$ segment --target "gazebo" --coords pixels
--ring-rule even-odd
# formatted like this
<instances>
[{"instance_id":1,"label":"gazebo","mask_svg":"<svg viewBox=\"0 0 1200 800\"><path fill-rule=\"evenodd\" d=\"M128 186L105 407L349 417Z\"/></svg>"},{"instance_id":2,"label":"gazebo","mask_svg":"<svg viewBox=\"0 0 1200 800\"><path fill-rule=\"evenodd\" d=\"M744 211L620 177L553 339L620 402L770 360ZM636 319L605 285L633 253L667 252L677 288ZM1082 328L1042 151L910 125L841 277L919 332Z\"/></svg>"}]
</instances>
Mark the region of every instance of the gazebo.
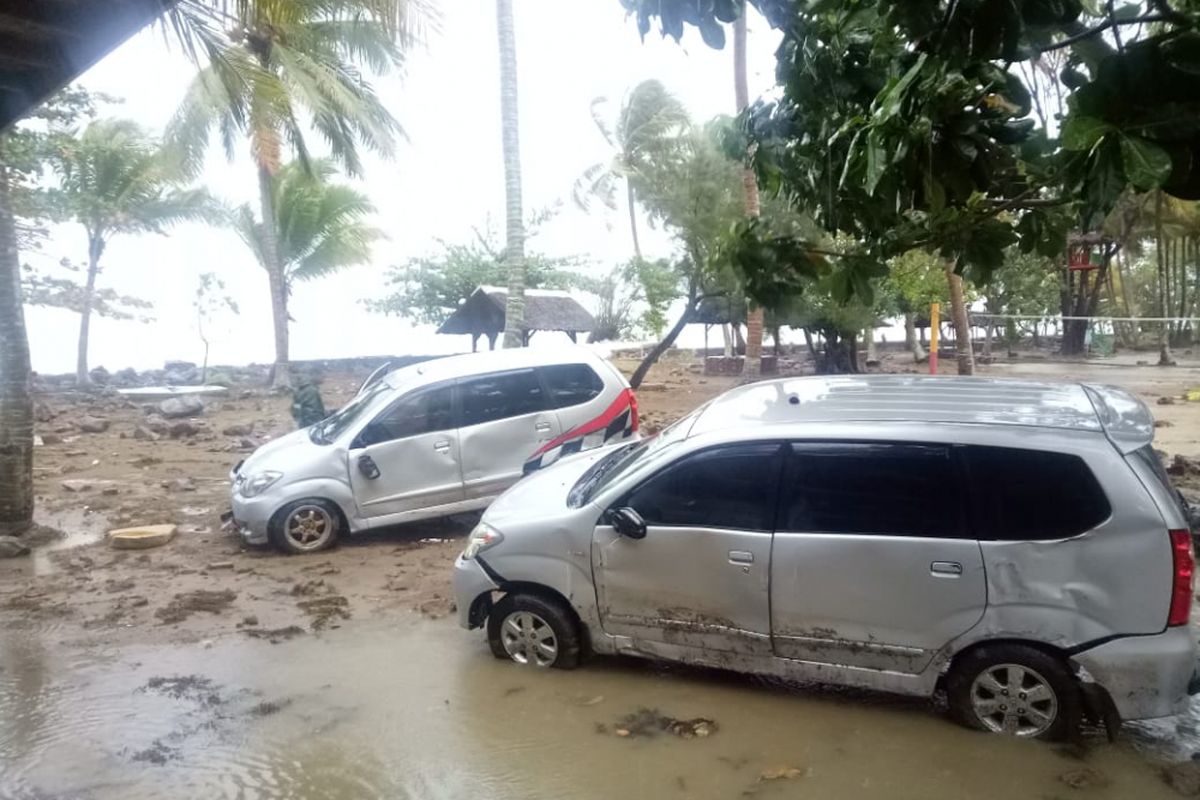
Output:
<instances>
[{"instance_id":1,"label":"gazebo","mask_svg":"<svg viewBox=\"0 0 1200 800\"><path fill-rule=\"evenodd\" d=\"M563 331L575 343L579 333L591 332L595 324L593 316L576 300L565 291L526 289L523 334L525 345L536 331ZM473 353L476 349L480 335L488 337L489 349L494 349L497 336L504 330L507 289L498 287L481 286L474 291L438 329L439 334L471 335Z\"/></svg>"}]
</instances>

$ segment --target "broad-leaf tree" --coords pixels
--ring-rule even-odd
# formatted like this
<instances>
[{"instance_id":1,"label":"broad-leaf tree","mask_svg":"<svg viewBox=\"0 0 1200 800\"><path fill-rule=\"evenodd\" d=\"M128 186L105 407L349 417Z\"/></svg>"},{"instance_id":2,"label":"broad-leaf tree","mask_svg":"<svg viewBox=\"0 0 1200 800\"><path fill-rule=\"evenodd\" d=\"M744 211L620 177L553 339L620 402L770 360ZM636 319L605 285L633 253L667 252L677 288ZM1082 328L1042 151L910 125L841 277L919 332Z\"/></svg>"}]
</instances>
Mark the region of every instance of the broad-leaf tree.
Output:
<instances>
[{"instance_id":1,"label":"broad-leaf tree","mask_svg":"<svg viewBox=\"0 0 1200 800\"><path fill-rule=\"evenodd\" d=\"M760 186L806 210L827 230L847 233L860 243L860 250L830 260L834 270L849 274L832 285L840 293L870 291L870 272L890 258L917 247L938 253L955 271L981 283L1001 264L1010 243L1047 256L1062 255L1070 227L1094 229L1128 186L1139 192L1158 188L1179 198L1200 197L1200 96L1195 90L1200 64L1200 8L1193 3L1163 0L1117 4L1068 0L837 0L832 2L750 0L783 36L777 55L778 94L753 104L740 120ZM744 0L621 0L645 35L656 22L663 34L678 38L694 24L710 45L724 42L712 31L744 14ZM732 256L739 269L793 272L829 257L807 242L784 239L761 227L737 237L756 257ZM1038 117L1035 99L1043 95L1046 81L1066 97L1067 114L1057 127ZM1070 55L1057 75L1044 69L1033 94L1021 73L1027 63L1062 49ZM747 277L750 286L768 286L774 279ZM776 251L777 258L761 258L762 248ZM772 297L750 293L763 303Z\"/></svg>"},{"instance_id":2,"label":"broad-leaf tree","mask_svg":"<svg viewBox=\"0 0 1200 800\"><path fill-rule=\"evenodd\" d=\"M265 225L248 204L240 207L235 214L235 229L268 275L273 316L284 321L285 332L289 320L288 303L294 284L298 281L316 280L348 267L371 262L373 244L383 236L383 232L369 224L366 219L376 211L368 198L353 187L330 181L336 171L331 161L317 160L305 165L293 162L280 168L269 180L269 207L275 216ZM272 270L277 265L281 291L276 291Z\"/></svg>"},{"instance_id":3,"label":"broad-leaf tree","mask_svg":"<svg viewBox=\"0 0 1200 800\"><path fill-rule=\"evenodd\" d=\"M269 222L261 229L261 254L271 290L275 343L274 385L289 385L285 270L274 207L274 178L291 152L306 168L311 160L307 131L314 129L335 161L353 176L362 173L360 147L390 156L401 128L359 69L361 65L378 74L404 66L406 50L418 39L422 24L432 20L427 0L230 0L219 13L200 0L186 0L168 17L191 55L206 64L194 80L170 128L169 135L193 165L201 164L211 133L215 132L229 157L233 157L238 138L248 139L257 174L260 218Z\"/></svg>"},{"instance_id":4,"label":"broad-leaf tree","mask_svg":"<svg viewBox=\"0 0 1200 800\"><path fill-rule=\"evenodd\" d=\"M608 100L602 97L594 99L591 107L594 123L613 153L608 160L591 165L576 181L573 192L576 204L588 211L597 200L609 209L616 210L619 186L624 191L635 258L642 259L638 223L636 183L651 169L681 155L685 135L691 124L686 108L659 80L651 79L639 83L627 93L621 104L615 125L610 125L603 113Z\"/></svg>"},{"instance_id":5,"label":"broad-leaf tree","mask_svg":"<svg viewBox=\"0 0 1200 800\"><path fill-rule=\"evenodd\" d=\"M114 119L91 122L78 137L61 137L53 164L61 183L55 194L55 208L62 219L82 224L87 236L86 273L78 305L80 316L76 372L77 385L89 384L88 354L90 323L104 253L113 236L124 234L163 233L172 225L186 221L222 221L223 211L204 190L181 188L188 180L175 153L166 151L145 129L130 120Z\"/></svg>"}]
</instances>

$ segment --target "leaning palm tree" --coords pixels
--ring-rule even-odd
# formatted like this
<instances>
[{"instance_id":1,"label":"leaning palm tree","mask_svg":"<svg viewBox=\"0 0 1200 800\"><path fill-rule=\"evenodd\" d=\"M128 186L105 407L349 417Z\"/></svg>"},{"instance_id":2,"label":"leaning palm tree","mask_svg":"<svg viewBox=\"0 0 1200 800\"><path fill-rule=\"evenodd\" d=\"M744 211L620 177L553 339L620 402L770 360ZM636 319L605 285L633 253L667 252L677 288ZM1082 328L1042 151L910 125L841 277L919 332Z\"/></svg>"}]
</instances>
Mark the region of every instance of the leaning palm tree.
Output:
<instances>
[{"instance_id":1,"label":"leaning palm tree","mask_svg":"<svg viewBox=\"0 0 1200 800\"><path fill-rule=\"evenodd\" d=\"M363 220L376 210L366 196L350 186L329 182L336 171L331 161L322 160L309 163L308 168L296 161L283 167L272 177L270 184L270 207L276 215L269 225L264 225L247 204L238 209L235 220L235 229L253 252L258 262L270 276L272 267L267 242L274 237L283 291L277 293L273 283L271 296L274 319L288 320L288 301L295 282L317 279L347 267L370 262L372 244L384 235Z\"/></svg>"},{"instance_id":2,"label":"leaning palm tree","mask_svg":"<svg viewBox=\"0 0 1200 800\"><path fill-rule=\"evenodd\" d=\"M508 276L508 288L505 313L504 347L519 347L525 344L524 318L526 270L524 247L525 233L523 214L519 137L516 50L512 0L496 0L498 41L500 61L500 92L502 147L505 179L506 219L506 245L504 255Z\"/></svg>"},{"instance_id":3,"label":"leaning palm tree","mask_svg":"<svg viewBox=\"0 0 1200 800\"><path fill-rule=\"evenodd\" d=\"M635 184L650 163L663 163L665 153L679 149L691 122L683 104L658 80L650 79L640 83L628 92L621 105L615 127L610 127L601 112L607 102L605 97L596 98L592 103L593 121L613 152L609 161L592 164L575 182L573 194L576 205L587 211L597 199L611 210L617 209L617 187L623 180L635 258L640 262L642 258L637 221L637 202Z\"/></svg>"},{"instance_id":4,"label":"leaning palm tree","mask_svg":"<svg viewBox=\"0 0 1200 800\"><path fill-rule=\"evenodd\" d=\"M82 224L87 234L87 273L79 303L80 319L76 373L77 385L90 383L88 365L89 331L102 257L111 238L120 234L161 233L172 224L195 220L217 222L223 217L220 207L204 190L180 188L188 180L179 162L139 125L126 119L93 121L79 136L64 139L53 162L60 179L58 211L64 219Z\"/></svg>"},{"instance_id":5,"label":"leaning palm tree","mask_svg":"<svg viewBox=\"0 0 1200 800\"><path fill-rule=\"evenodd\" d=\"M420 37L421 25L434 19L428 0L226 0L221 3L185 0L170 18L190 54L208 62L194 80L168 132L193 167L201 164L211 131L217 132L228 156L232 158L238 137L247 138L258 175L260 219L267 221L261 232L262 260L268 274L274 314L275 360L272 383L277 387L289 385L287 317L280 314L286 307L286 283L272 186L289 149L304 166L311 162L305 127L310 124L325 142L333 159L352 175L362 174L359 146L390 156L401 127L357 69L359 63L379 74L403 66L406 50Z\"/></svg>"}]
</instances>

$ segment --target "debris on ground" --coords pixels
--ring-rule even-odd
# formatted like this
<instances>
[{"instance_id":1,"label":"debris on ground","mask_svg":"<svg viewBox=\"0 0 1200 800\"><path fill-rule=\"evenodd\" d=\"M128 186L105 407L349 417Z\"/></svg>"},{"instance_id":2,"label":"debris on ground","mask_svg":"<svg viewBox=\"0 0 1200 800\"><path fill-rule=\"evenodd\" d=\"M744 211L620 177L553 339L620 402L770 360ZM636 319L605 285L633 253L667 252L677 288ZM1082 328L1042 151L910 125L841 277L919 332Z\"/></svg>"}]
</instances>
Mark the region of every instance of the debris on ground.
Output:
<instances>
[{"instance_id":1,"label":"debris on ground","mask_svg":"<svg viewBox=\"0 0 1200 800\"><path fill-rule=\"evenodd\" d=\"M311 628L315 631L321 630L327 627L337 627L334 623L338 620L350 619L351 615L348 609L348 599L335 593L323 596L297 602L297 606L311 617Z\"/></svg>"},{"instance_id":2,"label":"debris on ground","mask_svg":"<svg viewBox=\"0 0 1200 800\"><path fill-rule=\"evenodd\" d=\"M1200 798L1200 763L1192 761L1181 763L1171 764L1163 767L1161 774L1164 781L1176 792L1183 797Z\"/></svg>"},{"instance_id":3,"label":"debris on ground","mask_svg":"<svg viewBox=\"0 0 1200 800\"><path fill-rule=\"evenodd\" d=\"M180 755L178 749L167 746L160 740L156 739L148 748L133 753L130 758L136 762L143 762L161 766L172 760L178 759Z\"/></svg>"},{"instance_id":4,"label":"debris on ground","mask_svg":"<svg viewBox=\"0 0 1200 800\"><path fill-rule=\"evenodd\" d=\"M22 539L11 536L0 536L0 558L10 558L17 557L29 554L31 548Z\"/></svg>"},{"instance_id":5,"label":"debris on ground","mask_svg":"<svg viewBox=\"0 0 1200 800\"><path fill-rule=\"evenodd\" d=\"M302 635L306 632L302 627L295 625L290 625L285 627L272 629L254 628L243 628L244 633L253 638L266 640L272 644L277 644L291 639L298 635Z\"/></svg>"},{"instance_id":6,"label":"debris on ground","mask_svg":"<svg viewBox=\"0 0 1200 800\"><path fill-rule=\"evenodd\" d=\"M187 675L167 677L151 677L138 692L152 692L178 700L186 700L208 707L219 705L224 702L212 680L198 675Z\"/></svg>"},{"instance_id":7,"label":"debris on ground","mask_svg":"<svg viewBox=\"0 0 1200 800\"><path fill-rule=\"evenodd\" d=\"M288 699L276 701L263 701L250 708L248 713L257 716L267 716L275 714L279 712L284 708L290 705L292 701Z\"/></svg>"},{"instance_id":8,"label":"debris on ground","mask_svg":"<svg viewBox=\"0 0 1200 800\"><path fill-rule=\"evenodd\" d=\"M110 424L109 420L89 415L85 415L76 422L76 426L78 430L84 433L102 433L108 430Z\"/></svg>"},{"instance_id":9,"label":"debris on ground","mask_svg":"<svg viewBox=\"0 0 1200 800\"><path fill-rule=\"evenodd\" d=\"M169 542L175 535L177 528L174 524L156 524L109 530L107 538L109 545L114 549L143 549L160 546Z\"/></svg>"},{"instance_id":10,"label":"debris on ground","mask_svg":"<svg viewBox=\"0 0 1200 800\"><path fill-rule=\"evenodd\" d=\"M1170 396L1161 396L1156 400L1157 405L1172 405L1176 402L1174 397Z\"/></svg>"},{"instance_id":11,"label":"debris on ground","mask_svg":"<svg viewBox=\"0 0 1200 800\"><path fill-rule=\"evenodd\" d=\"M163 400L158 404L157 409L162 416L168 418L175 418L195 416L204 413L204 404L202 399L195 395L184 395Z\"/></svg>"},{"instance_id":12,"label":"debris on ground","mask_svg":"<svg viewBox=\"0 0 1200 800\"><path fill-rule=\"evenodd\" d=\"M809 771L790 766L777 766L764 769L759 776L759 781L766 781L789 780L799 778L807 775Z\"/></svg>"},{"instance_id":13,"label":"debris on ground","mask_svg":"<svg viewBox=\"0 0 1200 800\"><path fill-rule=\"evenodd\" d=\"M1110 785L1110 779L1100 771L1092 768L1085 767L1066 772L1059 776L1060 781L1073 789L1084 790L1102 789Z\"/></svg>"},{"instance_id":14,"label":"debris on ground","mask_svg":"<svg viewBox=\"0 0 1200 800\"><path fill-rule=\"evenodd\" d=\"M664 732L686 739L707 737L718 730L717 722L706 718L678 719L661 714L658 710L642 707L620 719L614 725L612 729L613 734L620 737L651 737Z\"/></svg>"},{"instance_id":15,"label":"debris on ground","mask_svg":"<svg viewBox=\"0 0 1200 800\"><path fill-rule=\"evenodd\" d=\"M175 595L173 600L165 606L156 610L155 615L165 624L175 624L188 618L191 614L202 611L207 613L220 614L236 599L237 595L233 590L206 590L202 589Z\"/></svg>"}]
</instances>

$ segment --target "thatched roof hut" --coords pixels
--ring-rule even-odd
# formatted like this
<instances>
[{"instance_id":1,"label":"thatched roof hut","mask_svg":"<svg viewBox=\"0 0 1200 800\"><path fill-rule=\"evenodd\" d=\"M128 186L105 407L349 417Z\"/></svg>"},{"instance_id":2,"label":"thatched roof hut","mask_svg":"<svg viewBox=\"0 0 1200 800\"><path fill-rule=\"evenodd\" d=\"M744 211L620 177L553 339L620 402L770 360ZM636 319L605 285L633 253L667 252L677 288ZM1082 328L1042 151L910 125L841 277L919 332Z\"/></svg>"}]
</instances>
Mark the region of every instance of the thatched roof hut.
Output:
<instances>
[{"instance_id":1,"label":"thatched roof hut","mask_svg":"<svg viewBox=\"0 0 1200 800\"><path fill-rule=\"evenodd\" d=\"M591 331L596 323L593 316L575 299L564 291L526 289L525 294L524 335L526 343L535 331L563 331L575 342L578 334ZM479 336L486 336L493 350L496 338L505 328L506 288L483 286L476 289L438 329L437 333L467 335L472 336L472 351L476 349Z\"/></svg>"}]
</instances>

